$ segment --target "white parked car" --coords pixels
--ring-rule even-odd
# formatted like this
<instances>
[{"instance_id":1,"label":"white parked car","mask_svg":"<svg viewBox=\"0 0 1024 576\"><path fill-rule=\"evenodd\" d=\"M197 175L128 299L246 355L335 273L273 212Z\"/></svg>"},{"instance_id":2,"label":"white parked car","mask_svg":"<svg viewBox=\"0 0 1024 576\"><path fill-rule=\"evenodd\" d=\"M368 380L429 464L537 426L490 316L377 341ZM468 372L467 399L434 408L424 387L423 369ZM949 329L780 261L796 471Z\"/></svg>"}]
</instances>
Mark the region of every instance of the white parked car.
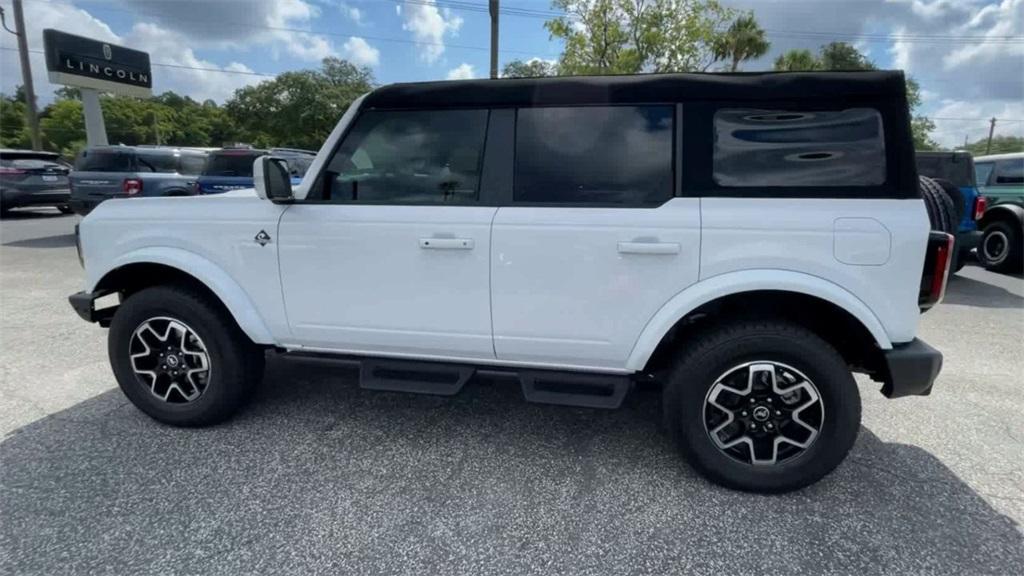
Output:
<instances>
[{"instance_id":1,"label":"white parked car","mask_svg":"<svg viewBox=\"0 0 1024 576\"><path fill-rule=\"evenodd\" d=\"M931 232L918 188L903 75L897 72L610 76L395 84L375 90L350 106L299 185L293 188L283 160L266 156L256 161L256 190L206 197L104 202L81 223L79 243L86 273L85 291L70 297L80 316L109 327L109 355L118 383L136 406L161 422L186 426L211 424L231 416L261 377L265 351L360 362L362 387L453 395L479 370L517 376L527 401L614 408L638 379L663 383L665 420L688 461L714 481L739 489L782 492L812 483L838 466L859 431L861 403L852 372L868 373L889 397L928 394L941 366L941 354L915 337L920 313L942 298L953 238ZM119 306L96 309L96 298L117 292Z\"/></svg>"}]
</instances>

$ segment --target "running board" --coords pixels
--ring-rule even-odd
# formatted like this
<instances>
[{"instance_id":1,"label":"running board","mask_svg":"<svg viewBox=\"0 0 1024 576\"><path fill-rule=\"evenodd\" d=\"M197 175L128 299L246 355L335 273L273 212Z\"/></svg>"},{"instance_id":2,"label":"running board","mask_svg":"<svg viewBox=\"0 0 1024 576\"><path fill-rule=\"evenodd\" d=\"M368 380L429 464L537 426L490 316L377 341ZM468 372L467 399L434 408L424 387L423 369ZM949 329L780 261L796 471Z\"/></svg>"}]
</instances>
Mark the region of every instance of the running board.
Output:
<instances>
[{"instance_id":1,"label":"running board","mask_svg":"<svg viewBox=\"0 0 1024 576\"><path fill-rule=\"evenodd\" d=\"M619 408L633 383L632 376L580 372L528 369L519 370L507 367L381 358L358 357L320 353L286 352L281 355L287 358L305 359L331 363L355 365L359 366L359 387L370 390L451 396L460 392L467 382L476 374L515 378L519 383L525 400L534 403L605 409Z\"/></svg>"}]
</instances>

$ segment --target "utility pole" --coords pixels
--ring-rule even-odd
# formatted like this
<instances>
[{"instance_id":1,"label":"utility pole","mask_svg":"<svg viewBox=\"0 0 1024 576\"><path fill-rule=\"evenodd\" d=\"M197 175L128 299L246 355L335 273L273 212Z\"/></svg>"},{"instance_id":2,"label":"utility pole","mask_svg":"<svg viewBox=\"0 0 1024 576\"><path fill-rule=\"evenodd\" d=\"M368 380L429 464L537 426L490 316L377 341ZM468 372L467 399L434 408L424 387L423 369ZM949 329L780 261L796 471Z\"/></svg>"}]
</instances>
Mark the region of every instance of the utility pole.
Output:
<instances>
[{"instance_id":1,"label":"utility pole","mask_svg":"<svg viewBox=\"0 0 1024 576\"><path fill-rule=\"evenodd\" d=\"M990 119L990 129L986 149L986 155L988 155L990 151L995 127L997 119L994 117Z\"/></svg>"},{"instance_id":2,"label":"utility pole","mask_svg":"<svg viewBox=\"0 0 1024 576\"><path fill-rule=\"evenodd\" d=\"M490 40L490 78L494 79L498 78L498 56L499 34L499 0L489 0L489 12L491 21Z\"/></svg>"},{"instance_id":3,"label":"utility pole","mask_svg":"<svg viewBox=\"0 0 1024 576\"><path fill-rule=\"evenodd\" d=\"M23 87L26 100L26 118L30 132L31 141L33 150L41 150L41 143L35 94L30 65L26 30L22 5L22 0L13 0L13 6L16 31L7 29L5 21L2 26L17 37L19 56L23 81ZM2 8L0 8L0 20L3 15Z\"/></svg>"}]
</instances>

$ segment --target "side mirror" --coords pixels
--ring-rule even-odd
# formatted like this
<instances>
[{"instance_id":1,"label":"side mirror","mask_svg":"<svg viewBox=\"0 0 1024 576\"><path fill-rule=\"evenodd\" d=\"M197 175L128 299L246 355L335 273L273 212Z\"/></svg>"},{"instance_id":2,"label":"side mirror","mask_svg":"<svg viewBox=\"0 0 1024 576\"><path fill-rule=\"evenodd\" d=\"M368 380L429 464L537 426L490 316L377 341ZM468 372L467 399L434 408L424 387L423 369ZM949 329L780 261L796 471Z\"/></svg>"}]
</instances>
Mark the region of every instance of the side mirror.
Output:
<instances>
[{"instance_id":1,"label":"side mirror","mask_svg":"<svg viewBox=\"0 0 1024 576\"><path fill-rule=\"evenodd\" d=\"M286 161L282 158L271 156L261 156L254 161L253 173L256 192L260 198L275 201L287 201L293 198L290 173Z\"/></svg>"}]
</instances>

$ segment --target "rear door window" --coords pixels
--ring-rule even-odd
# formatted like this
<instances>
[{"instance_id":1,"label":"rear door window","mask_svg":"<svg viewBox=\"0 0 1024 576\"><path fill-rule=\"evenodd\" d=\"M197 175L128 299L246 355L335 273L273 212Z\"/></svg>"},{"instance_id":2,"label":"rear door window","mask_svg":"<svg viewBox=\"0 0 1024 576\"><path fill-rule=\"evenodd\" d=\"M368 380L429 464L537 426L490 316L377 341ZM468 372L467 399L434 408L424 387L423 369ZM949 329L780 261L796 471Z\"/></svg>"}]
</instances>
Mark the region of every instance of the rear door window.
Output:
<instances>
[{"instance_id":1,"label":"rear door window","mask_svg":"<svg viewBox=\"0 0 1024 576\"><path fill-rule=\"evenodd\" d=\"M246 154L227 153L229 154L211 154L208 158L206 165L203 171L203 175L212 176L243 177L253 177L253 164L258 155L245 153Z\"/></svg>"},{"instance_id":2,"label":"rear door window","mask_svg":"<svg viewBox=\"0 0 1024 576\"><path fill-rule=\"evenodd\" d=\"M878 111L868 108L822 111L772 110L748 108L718 109L714 117L713 179L721 187L797 187L880 186L886 181L886 155L882 118Z\"/></svg>"},{"instance_id":3,"label":"rear door window","mask_svg":"<svg viewBox=\"0 0 1024 576\"><path fill-rule=\"evenodd\" d=\"M100 172L132 172L132 159L131 154L123 151L89 150L85 150L79 156L75 165L75 170L79 171Z\"/></svg>"},{"instance_id":4,"label":"rear door window","mask_svg":"<svg viewBox=\"0 0 1024 576\"><path fill-rule=\"evenodd\" d=\"M196 175L201 174L204 168L206 160L205 156L195 155L183 155L180 157L179 168L179 172L188 175Z\"/></svg>"},{"instance_id":5,"label":"rear door window","mask_svg":"<svg viewBox=\"0 0 1024 576\"><path fill-rule=\"evenodd\" d=\"M673 195L673 141L674 107L661 105L645 106L605 106L524 108L517 111L514 181L514 201L520 203L590 204L607 205L650 205L665 201Z\"/></svg>"},{"instance_id":6,"label":"rear door window","mask_svg":"<svg viewBox=\"0 0 1024 576\"><path fill-rule=\"evenodd\" d=\"M137 156L138 172L168 173L176 173L178 170L178 155L163 153L165 154L140 152Z\"/></svg>"}]
</instances>

